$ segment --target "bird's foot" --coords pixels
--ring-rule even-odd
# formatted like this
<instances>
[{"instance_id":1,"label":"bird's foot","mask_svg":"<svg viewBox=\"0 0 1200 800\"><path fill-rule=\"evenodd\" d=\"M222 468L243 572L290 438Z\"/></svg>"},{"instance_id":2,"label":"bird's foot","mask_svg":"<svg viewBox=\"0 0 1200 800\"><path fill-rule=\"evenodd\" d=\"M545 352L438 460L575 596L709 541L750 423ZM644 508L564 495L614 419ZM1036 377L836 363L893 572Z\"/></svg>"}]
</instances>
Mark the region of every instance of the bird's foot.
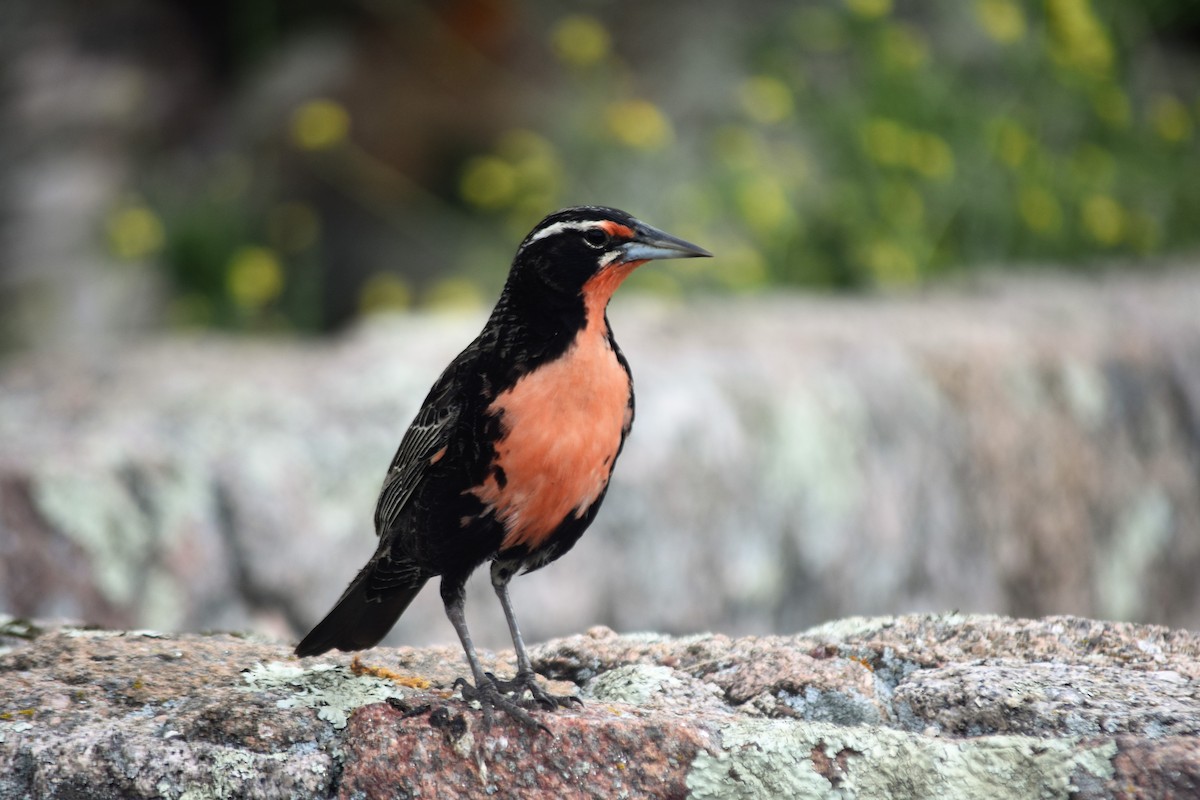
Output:
<instances>
[{"instance_id":1,"label":"bird's foot","mask_svg":"<svg viewBox=\"0 0 1200 800\"><path fill-rule=\"evenodd\" d=\"M557 695L551 694L541 687L534 672L530 671L519 671L512 680L500 680L490 673L486 674L500 692L513 695L513 699L518 703L523 703L525 691L529 693L531 701L546 710L554 710L561 707L567 707L574 705L583 706L582 700L575 695Z\"/></svg>"},{"instance_id":2,"label":"bird's foot","mask_svg":"<svg viewBox=\"0 0 1200 800\"><path fill-rule=\"evenodd\" d=\"M487 673L484 679L474 686L464 678L458 678L454 683L454 687L460 691L465 701L470 702L474 701L480 703L485 729L490 729L493 717L493 710L498 709L528 728L540 730L550 734L549 728L532 717L528 711L499 687L494 675Z\"/></svg>"}]
</instances>

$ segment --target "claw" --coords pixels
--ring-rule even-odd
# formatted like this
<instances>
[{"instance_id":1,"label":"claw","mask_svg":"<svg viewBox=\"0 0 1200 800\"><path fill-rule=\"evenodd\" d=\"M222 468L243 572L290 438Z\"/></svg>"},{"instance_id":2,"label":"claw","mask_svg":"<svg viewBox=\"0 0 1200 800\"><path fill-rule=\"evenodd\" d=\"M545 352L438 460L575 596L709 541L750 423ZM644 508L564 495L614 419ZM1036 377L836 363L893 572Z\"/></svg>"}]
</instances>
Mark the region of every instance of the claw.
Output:
<instances>
[{"instance_id":1,"label":"claw","mask_svg":"<svg viewBox=\"0 0 1200 800\"><path fill-rule=\"evenodd\" d=\"M513 694L519 703L525 692L529 693L531 700L547 711L568 707L573 704L583 706L582 700L575 695L554 695L549 693L541 687L532 671L524 672L519 671L513 679L502 681L498 679L491 673L486 674L500 692L507 694Z\"/></svg>"},{"instance_id":2,"label":"claw","mask_svg":"<svg viewBox=\"0 0 1200 800\"><path fill-rule=\"evenodd\" d=\"M493 717L492 710L499 709L528 728L537 729L550 735L550 729L533 718L528 711L511 698L500 688L494 675L486 672L485 679L477 686L472 685L465 678L459 677L453 684L462 694L464 700L468 702L474 701L479 702L483 716L485 730L490 730Z\"/></svg>"}]
</instances>

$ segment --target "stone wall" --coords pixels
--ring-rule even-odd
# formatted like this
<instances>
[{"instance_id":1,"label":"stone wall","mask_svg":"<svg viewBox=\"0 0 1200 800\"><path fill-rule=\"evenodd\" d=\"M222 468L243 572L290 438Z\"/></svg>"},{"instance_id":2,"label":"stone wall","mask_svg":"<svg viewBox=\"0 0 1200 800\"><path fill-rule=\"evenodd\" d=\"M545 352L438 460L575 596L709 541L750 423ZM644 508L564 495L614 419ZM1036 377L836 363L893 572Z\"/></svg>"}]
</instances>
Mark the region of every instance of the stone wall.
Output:
<instances>
[{"instance_id":1,"label":"stone wall","mask_svg":"<svg viewBox=\"0 0 1200 800\"><path fill-rule=\"evenodd\" d=\"M631 296L616 301L609 316L634 371L639 413L604 510L575 551L546 570L515 581L513 597L533 641L603 623L621 630L787 632L836 616L948 609L1030 615L1062 613L1200 627L1200 272L1178 270L1106 277L986 280L969 287L892 298L828 299L788 296L662 304ZM45 357L9 361L0 372L0 607L12 614L169 630L255 629L290 638L318 619L373 550L372 507L384 470L416 406L445 363L477 332L481 317L412 316L372 322L334 342L250 341L173 336L87 361ZM389 642L453 641L434 589L411 608ZM468 603L476 634L486 646L506 644L505 626L486 581L475 581Z\"/></svg>"}]
</instances>

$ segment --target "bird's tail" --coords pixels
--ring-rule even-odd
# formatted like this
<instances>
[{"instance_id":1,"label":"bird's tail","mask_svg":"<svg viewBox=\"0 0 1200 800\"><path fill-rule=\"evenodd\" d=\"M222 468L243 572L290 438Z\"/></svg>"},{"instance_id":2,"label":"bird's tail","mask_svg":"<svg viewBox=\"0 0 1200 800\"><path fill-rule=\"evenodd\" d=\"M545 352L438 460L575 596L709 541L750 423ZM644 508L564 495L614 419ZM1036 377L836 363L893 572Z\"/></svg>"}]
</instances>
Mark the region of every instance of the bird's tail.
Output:
<instances>
[{"instance_id":1,"label":"bird's tail","mask_svg":"<svg viewBox=\"0 0 1200 800\"><path fill-rule=\"evenodd\" d=\"M313 628L296 647L295 654L301 657L318 655L335 648L344 651L367 649L375 645L387 634L424 585L427 577L416 578L412 582L367 594L372 570L369 565L354 580L338 602L322 621Z\"/></svg>"}]
</instances>

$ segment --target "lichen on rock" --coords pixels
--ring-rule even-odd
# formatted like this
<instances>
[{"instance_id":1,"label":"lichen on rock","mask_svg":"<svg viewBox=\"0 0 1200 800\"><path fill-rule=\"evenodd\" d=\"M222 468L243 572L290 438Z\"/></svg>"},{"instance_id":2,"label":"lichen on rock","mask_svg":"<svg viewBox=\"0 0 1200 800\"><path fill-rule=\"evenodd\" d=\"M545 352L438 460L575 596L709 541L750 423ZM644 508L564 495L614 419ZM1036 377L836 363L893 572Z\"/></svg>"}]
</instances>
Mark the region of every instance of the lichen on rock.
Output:
<instances>
[{"instance_id":1,"label":"lichen on rock","mask_svg":"<svg viewBox=\"0 0 1200 800\"><path fill-rule=\"evenodd\" d=\"M328 722L338 729L345 728L349 716L355 709L371 703L384 702L391 698L403 699L405 694L396 683L369 676L356 676L348 668L331 664L320 664L306 668L276 661L265 664L260 663L244 671L243 676L250 690L275 692L284 691L289 694L275 703L280 708L308 707L317 710L319 718Z\"/></svg>"},{"instance_id":2,"label":"lichen on rock","mask_svg":"<svg viewBox=\"0 0 1200 800\"><path fill-rule=\"evenodd\" d=\"M821 722L789 724L774 720L738 720L722 727L720 754L699 753L688 774L687 785L693 800L767 800L780 797L829 798L943 798L947 800L1066 800L1075 787L1071 780L1079 769L1105 780L1114 774L1110 761L1118 750L1114 742L1080 746L1080 740L1006 736L957 741L906 733L877 726L850 727Z\"/></svg>"}]
</instances>

